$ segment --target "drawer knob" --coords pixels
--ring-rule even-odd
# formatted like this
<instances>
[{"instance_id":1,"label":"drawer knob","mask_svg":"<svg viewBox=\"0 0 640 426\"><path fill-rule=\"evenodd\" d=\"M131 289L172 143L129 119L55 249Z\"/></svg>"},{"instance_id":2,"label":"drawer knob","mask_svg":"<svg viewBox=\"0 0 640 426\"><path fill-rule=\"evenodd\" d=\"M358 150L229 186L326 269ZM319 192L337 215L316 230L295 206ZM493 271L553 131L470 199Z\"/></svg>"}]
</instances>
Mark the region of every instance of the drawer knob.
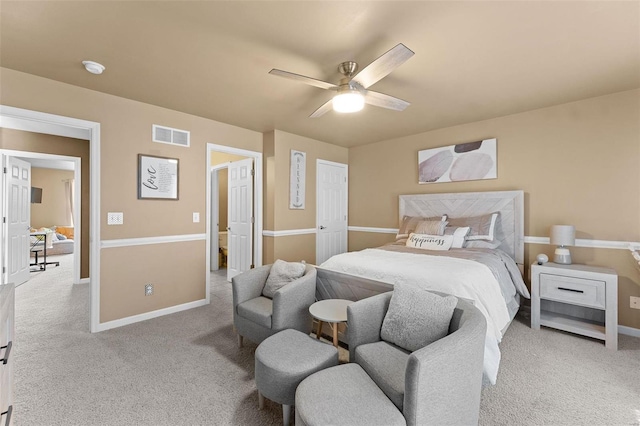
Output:
<instances>
[{"instance_id":1,"label":"drawer knob","mask_svg":"<svg viewBox=\"0 0 640 426\"><path fill-rule=\"evenodd\" d=\"M567 291L577 293L584 293L584 291L582 290L567 288L561 287L557 287L558 290Z\"/></svg>"}]
</instances>

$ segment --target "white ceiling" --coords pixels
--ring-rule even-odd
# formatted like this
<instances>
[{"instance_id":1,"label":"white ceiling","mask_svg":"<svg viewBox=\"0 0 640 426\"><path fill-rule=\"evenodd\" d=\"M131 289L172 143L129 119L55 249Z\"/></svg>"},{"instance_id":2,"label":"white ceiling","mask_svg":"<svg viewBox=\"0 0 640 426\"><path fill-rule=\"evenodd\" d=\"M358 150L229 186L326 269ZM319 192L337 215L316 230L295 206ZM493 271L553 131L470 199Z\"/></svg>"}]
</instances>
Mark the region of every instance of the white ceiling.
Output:
<instances>
[{"instance_id":1,"label":"white ceiling","mask_svg":"<svg viewBox=\"0 0 640 426\"><path fill-rule=\"evenodd\" d=\"M263 132L274 128L348 147L496 117L640 87L640 1L414 1L326 2L304 1L138 1L0 1L1 66ZM408 100L412 105L402 113L369 106L359 113L344 115L331 112L315 120L307 117L330 98L330 92L267 74L270 69L277 68L335 83L339 82L338 63L353 59L363 67L399 42L416 52L415 56L370 89ZM80 63L88 58L106 65L103 76L90 75Z\"/></svg>"}]
</instances>

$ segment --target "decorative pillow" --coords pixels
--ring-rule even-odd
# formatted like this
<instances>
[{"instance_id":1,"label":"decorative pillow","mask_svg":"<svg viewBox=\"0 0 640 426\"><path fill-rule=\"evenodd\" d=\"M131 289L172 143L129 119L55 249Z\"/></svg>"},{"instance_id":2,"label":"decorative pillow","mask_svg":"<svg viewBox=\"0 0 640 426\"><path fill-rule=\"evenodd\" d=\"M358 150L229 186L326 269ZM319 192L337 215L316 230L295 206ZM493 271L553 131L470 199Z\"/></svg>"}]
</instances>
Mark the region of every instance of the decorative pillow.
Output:
<instances>
[{"instance_id":1,"label":"decorative pillow","mask_svg":"<svg viewBox=\"0 0 640 426\"><path fill-rule=\"evenodd\" d=\"M382 324L381 333L381 338L386 341L412 352L422 348L435 341L445 337L448 333L450 322L458 299L451 295L444 297L419 288L405 285L395 285L388 310Z\"/></svg>"},{"instance_id":2,"label":"decorative pillow","mask_svg":"<svg viewBox=\"0 0 640 426\"><path fill-rule=\"evenodd\" d=\"M470 231L470 227L446 227L444 235L453 235L453 242L451 248L461 248L465 247L466 238Z\"/></svg>"},{"instance_id":3,"label":"decorative pillow","mask_svg":"<svg viewBox=\"0 0 640 426\"><path fill-rule=\"evenodd\" d=\"M274 262L271 268L262 295L269 298L273 298L276 292L290 282L296 280L304 275L306 268L305 264L297 262L287 262L279 259Z\"/></svg>"},{"instance_id":4,"label":"decorative pillow","mask_svg":"<svg viewBox=\"0 0 640 426\"><path fill-rule=\"evenodd\" d=\"M55 230L56 232L65 236L69 239L73 239L74 237L74 227L58 226L57 226Z\"/></svg>"},{"instance_id":5,"label":"decorative pillow","mask_svg":"<svg viewBox=\"0 0 640 426\"><path fill-rule=\"evenodd\" d=\"M440 217L424 217L404 216L402 223L399 229L396 237L396 241L408 238L410 233L415 232L418 223L422 221L446 221L448 216L444 215Z\"/></svg>"},{"instance_id":6,"label":"decorative pillow","mask_svg":"<svg viewBox=\"0 0 640 426\"><path fill-rule=\"evenodd\" d=\"M415 231L416 234L443 235L448 222L440 220L422 220L417 223Z\"/></svg>"},{"instance_id":7,"label":"decorative pillow","mask_svg":"<svg viewBox=\"0 0 640 426\"><path fill-rule=\"evenodd\" d=\"M482 240L493 241L495 237L496 220L498 216L498 211L487 215L473 217L461 218L448 218L449 224L451 226L455 226L459 227L468 226L471 228L469 235L465 238L468 240Z\"/></svg>"},{"instance_id":8,"label":"decorative pillow","mask_svg":"<svg viewBox=\"0 0 640 426\"><path fill-rule=\"evenodd\" d=\"M59 233L55 233L56 236L59 241L65 240L68 238L64 235Z\"/></svg>"},{"instance_id":9,"label":"decorative pillow","mask_svg":"<svg viewBox=\"0 0 640 426\"><path fill-rule=\"evenodd\" d=\"M434 235L411 233L406 242L406 246L409 247L418 248L428 250L440 250L444 251L450 249L453 242L454 237L450 235Z\"/></svg>"}]
</instances>

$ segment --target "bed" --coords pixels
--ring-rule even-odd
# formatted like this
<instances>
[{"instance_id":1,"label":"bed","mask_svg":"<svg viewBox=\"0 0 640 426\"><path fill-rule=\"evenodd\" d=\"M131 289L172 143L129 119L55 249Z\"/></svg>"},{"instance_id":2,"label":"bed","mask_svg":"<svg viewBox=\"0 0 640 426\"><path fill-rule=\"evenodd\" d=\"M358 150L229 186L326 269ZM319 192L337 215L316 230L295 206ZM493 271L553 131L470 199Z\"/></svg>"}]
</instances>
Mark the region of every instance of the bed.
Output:
<instances>
[{"instance_id":1,"label":"bed","mask_svg":"<svg viewBox=\"0 0 640 426\"><path fill-rule=\"evenodd\" d=\"M487 335L485 343L484 381L495 385L500 361L499 344L505 331L519 309L521 297L531 297L521 276L524 270L524 196L522 191L496 191L488 192L404 195L399 196L399 230L397 242L380 247L336 255L329 259L318 267L317 299L339 298L357 300L391 290L396 285L408 285L448 293L471 301L484 315L487 320ZM467 225L482 216L492 236L491 242L483 232L472 232L463 244L473 246L446 250L427 250L410 246L406 241L416 236L402 233L412 229L406 224L413 218L429 218L431 224L444 216L448 224L458 225L447 229L457 229L462 225Z\"/></svg>"}]
</instances>

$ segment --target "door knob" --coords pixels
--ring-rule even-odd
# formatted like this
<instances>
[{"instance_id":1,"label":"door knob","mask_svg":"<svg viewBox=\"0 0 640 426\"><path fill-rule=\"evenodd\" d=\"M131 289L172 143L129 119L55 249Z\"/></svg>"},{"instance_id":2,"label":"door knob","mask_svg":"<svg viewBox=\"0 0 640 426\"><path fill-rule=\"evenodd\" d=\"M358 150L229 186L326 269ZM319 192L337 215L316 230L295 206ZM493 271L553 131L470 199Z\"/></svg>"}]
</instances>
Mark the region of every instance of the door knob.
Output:
<instances>
[{"instance_id":1,"label":"door knob","mask_svg":"<svg viewBox=\"0 0 640 426\"><path fill-rule=\"evenodd\" d=\"M321 225L320 228L321 230L326 229L326 227Z\"/></svg>"}]
</instances>

